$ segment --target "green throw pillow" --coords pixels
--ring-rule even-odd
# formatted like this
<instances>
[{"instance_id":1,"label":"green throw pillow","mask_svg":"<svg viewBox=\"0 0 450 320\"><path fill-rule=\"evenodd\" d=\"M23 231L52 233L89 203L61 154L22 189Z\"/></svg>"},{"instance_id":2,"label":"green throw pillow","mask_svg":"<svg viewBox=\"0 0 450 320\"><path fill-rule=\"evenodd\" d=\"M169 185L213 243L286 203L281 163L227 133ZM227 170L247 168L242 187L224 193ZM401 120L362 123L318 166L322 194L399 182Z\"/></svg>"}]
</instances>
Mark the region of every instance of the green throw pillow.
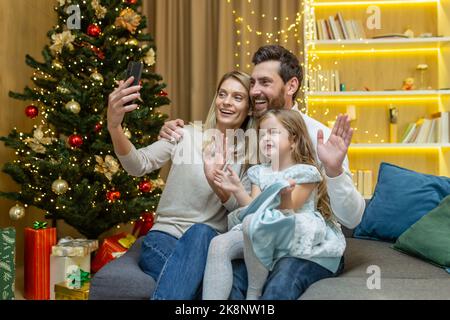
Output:
<instances>
[{"instance_id":1,"label":"green throw pillow","mask_svg":"<svg viewBox=\"0 0 450 320\"><path fill-rule=\"evenodd\" d=\"M439 206L434 209L424 216L403 233L397 240L393 248L402 252L416 256L436 265L445 268L450 274L450 195L443 199Z\"/></svg>"}]
</instances>

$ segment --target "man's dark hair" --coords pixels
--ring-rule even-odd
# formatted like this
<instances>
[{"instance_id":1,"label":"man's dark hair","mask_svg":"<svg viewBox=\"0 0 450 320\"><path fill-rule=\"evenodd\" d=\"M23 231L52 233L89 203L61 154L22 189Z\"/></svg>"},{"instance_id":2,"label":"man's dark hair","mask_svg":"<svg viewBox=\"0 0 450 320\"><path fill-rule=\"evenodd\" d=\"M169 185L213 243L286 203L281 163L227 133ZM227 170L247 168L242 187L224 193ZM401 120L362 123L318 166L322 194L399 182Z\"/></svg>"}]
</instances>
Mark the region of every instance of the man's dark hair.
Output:
<instances>
[{"instance_id":1,"label":"man's dark hair","mask_svg":"<svg viewBox=\"0 0 450 320\"><path fill-rule=\"evenodd\" d=\"M293 99L295 100L300 89L303 79L303 71L301 66L297 57L289 51L283 47L278 45L268 45L266 46L260 47L253 57L252 61L254 65L257 65L264 62L269 61L280 61L281 64L279 72L280 77L282 78L285 84L295 76L299 81L299 90L294 94Z\"/></svg>"}]
</instances>

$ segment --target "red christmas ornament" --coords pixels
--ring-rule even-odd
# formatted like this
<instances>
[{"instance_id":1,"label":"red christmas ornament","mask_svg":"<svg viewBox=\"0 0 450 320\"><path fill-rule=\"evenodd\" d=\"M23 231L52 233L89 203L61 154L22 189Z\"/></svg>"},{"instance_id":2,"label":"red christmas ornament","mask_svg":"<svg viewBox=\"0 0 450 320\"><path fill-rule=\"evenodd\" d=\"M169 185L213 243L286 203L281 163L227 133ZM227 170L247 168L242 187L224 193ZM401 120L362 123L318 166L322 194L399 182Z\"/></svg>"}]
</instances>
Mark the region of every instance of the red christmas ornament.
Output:
<instances>
[{"instance_id":1,"label":"red christmas ornament","mask_svg":"<svg viewBox=\"0 0 450 320\"><path fill-rule=\"evenodd\" d=\"M154 222L154 213L143 212L141 218L135 222L132 232L133 235L137 238L142 237L140 236L145 236L153 226Z\"/></svg>"},{"instance_id":2,"label":"red christmas ornament","mask_svg":"<svg viewBox=\"0 0 450 320\"><path fill-rule=\"evenodd\" d=\"M161 91L158 95L161 97L167 97L168 95L168 93L163 90L161 90Z\"/></svg>"},{"instance_id":3,"label":"red christmas ornament","mask_svg":"<svg viewBox=\"0 0 450 320\"><path fill-rule=\"evenodd\" d=\"M116 191L112 190L114 191L108 191L106 195L107 199L112 202L116 202L115 201L120 199L121 195L122 194L118 191Z\"/></svg>"},{"instance_id":4,"label":"red christmas ornament","mask_svg":"<svg viewBox=\"0 0 450 320\"><path fill-rule=\"evenodd\" d=\"M97 37L99 36L101 32L101 28L98 26L94 24L90 24L87 29L87 33L88 35L93 37Z\"/></svg>"},{"instance_id":5,"label":"red christmas ornament","mask_svg":"<svg viewBox=\"0 0 450 320\"><path fill-rule=\"evenodd\" d=\"M72 134L68 139L68 142L71 147L77 148L82 146L83 144L83 139L80 135L76 134Z\"/></svg>"},{"instance_id":6,"label":"red christmas ornament","mask_svg":"<svg viewBox=\"0 0 450 320\"><path fill-rule=\"evenodd\" d=\"M128 5L129 4L132 4L133 5L137 3L137 0L127 0Z\"/></svg>"},{"instance_id":7,"label":"red christmas ornament","mask_svg":"<svg viewBox=\"0 0 450 320\"><path fill-rule=\"evenodd\" d=\"M151 191L153 186L152 187L152 183L149 181L143 180L145 181L142 181L139 185L139 190L144 193L147 193Z\"/></svg>"},{"instance_id":8,"label":"red christmas ornament","mask_svg":"<svg viewBox=\"0 0 450 320\"><path fill-rule=\"evenodd\" d=\"M97 123L95 126L95 130L94 128L95 133L97 133L101 131L103 129L103 125L101 123Z\"/></svg>"},{"instance_id":9,"label":"red christmas ornament","mask_svg":"<svg viewBox=\"0 0 450 320\"><path fill-rule=\"evenodd\" d=\"M39 112L38 108L36 106L32 105L25 107L25 112L26 116L32 119L36 118L38 116Z\"/></svg>"}]
</instances>

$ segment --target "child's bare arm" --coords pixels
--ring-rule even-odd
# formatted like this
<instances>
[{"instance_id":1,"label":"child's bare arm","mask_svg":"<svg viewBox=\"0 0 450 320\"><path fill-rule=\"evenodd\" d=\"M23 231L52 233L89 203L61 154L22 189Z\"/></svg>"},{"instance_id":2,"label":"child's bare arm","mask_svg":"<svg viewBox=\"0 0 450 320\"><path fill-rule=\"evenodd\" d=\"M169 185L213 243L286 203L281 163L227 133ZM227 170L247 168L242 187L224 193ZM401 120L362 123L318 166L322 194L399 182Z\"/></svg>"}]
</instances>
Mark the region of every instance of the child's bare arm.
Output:
<instances>
[{"instance_id":1,"label":"child's bare arm","mask_svg":"<svg viewBox=\"0 0 450 320\"><path fill-rule=\"evenodd\" d=\"M318 185L317 183L313 183L296 185L294 180L290 179L291 187L284 189L281 193L281 203L278 209L293 209L295 210L301 208L309 198L311 194Z\"/></svg>"}]
</instances>

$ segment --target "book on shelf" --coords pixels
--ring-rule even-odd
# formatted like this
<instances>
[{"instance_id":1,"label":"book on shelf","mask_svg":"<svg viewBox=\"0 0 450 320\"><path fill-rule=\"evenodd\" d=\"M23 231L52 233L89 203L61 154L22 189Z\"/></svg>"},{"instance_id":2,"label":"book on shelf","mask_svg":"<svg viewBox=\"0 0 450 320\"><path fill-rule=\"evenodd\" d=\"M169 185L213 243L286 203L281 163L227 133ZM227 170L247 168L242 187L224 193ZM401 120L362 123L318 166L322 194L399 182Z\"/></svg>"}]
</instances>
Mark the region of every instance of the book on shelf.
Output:
<instances>
[{"instance_id":1,"label":"book on shelf","mask_svg":"<svg viewBox=\"0 0 450 320\"><path fill-rule=\"evenodd\" d=\"M330 16L326 19L319 19L315 20L314 26L315 30L315 34L313 38L319 40L351 40L362 39L366 38L366 36L362 22L358 20L345 20L342 13L339 12L333 16Z\"/></svg>"},{"instance_id":2,"label":"book on shelf","mask_svg":"<svg viewBox=\"0 0 450 320\"><path fill-rule=\"evenodd\" d=\"M373 174L371 170L351 170L353 184L354 184L360 194L365 197L368 198L372 197L373 193Z\"/></svg>"},{"instance_id":3,"label":"book on shelf","mask_svg":"<svg viewBox=\"0 0 450 320\"><path fill-rule=\"evenodd\" d=\"M308 80L308 85L309 91L314 92L320 91L321 92L340 92L340 76L338 70L318 70L316 71L312 71Z\"/></svg>"},{"instance_id":4,"label":"book on shelf","mask_svg":"<svg viewBox=\"0 0 450 320\"><path fill-rule=\"evenodd\" d=\"M419 144L430 143L435 143L446 144L450 143L450 112L439 112L434 114L429 118L422 118L418 119L415 123L409 123L402 137L401 143L415 143Z\"/></svg>"}]
</instances>

